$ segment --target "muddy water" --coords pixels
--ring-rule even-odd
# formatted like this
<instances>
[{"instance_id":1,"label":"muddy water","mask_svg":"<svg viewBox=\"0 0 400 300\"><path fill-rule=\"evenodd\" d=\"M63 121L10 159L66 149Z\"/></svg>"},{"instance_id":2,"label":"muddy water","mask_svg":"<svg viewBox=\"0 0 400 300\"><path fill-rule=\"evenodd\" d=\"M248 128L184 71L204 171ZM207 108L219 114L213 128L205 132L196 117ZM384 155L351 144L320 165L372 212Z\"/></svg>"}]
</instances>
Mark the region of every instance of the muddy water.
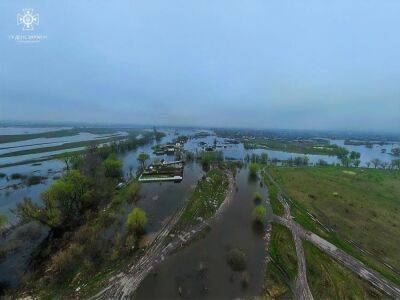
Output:
<instances>
[{"instance_id":1,"label":"muddy water","mask_svg":"<svg viewBox=\"0 0 400 300\"><path fill-rule=\"evenodd\" d=\"M161 229L171 216L179 210L189 198L197 184L198 180L202 177L204 173L198 163L190 163L185 165L183 180L178 183L171 182L149 183L142 183L140 190L140 194L139 201L135 204L147 213L148 221L146 231L150 234ZM129 208L126 212L130 212Z\"/></svg>"},{"instance_id":2,"label":"muddy water","mask_svg":"<svg viewBox=\"0 0 400 300\"><path fill-rule=\"evenodd\" d=\"M238 173L236 180L238 188L231 203L220 217L211 224L211 231L203 238L194 242L170 257L161 265L156 268L142 283L134 297L138 299L175 299L179 298L188 299L198 298L211 299L231 299L239 297L246 297L258 295L261 291L264 274L264 245L261 232L253 228L252 210L255 205L253 199L253 192L260 191L266 198L266 189L260 187L258 182L249 181L248 171L244 169ZM239 273L232 270L226 261L227 252L233 248L239 248L246 254L247 262L247 269L250 279L249 285L243 289Z\"/></svg>"}]
</instances>

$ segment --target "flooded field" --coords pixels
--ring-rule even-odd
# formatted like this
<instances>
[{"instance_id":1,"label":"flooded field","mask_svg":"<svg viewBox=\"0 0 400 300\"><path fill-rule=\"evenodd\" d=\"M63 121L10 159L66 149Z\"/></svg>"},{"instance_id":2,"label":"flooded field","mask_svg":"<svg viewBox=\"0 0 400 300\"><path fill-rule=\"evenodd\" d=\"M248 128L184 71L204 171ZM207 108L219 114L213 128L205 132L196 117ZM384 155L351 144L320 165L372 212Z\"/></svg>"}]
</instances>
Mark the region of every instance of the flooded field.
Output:
<instances>
[{"instance_id":1,"label":"flooded field","mask_svg":"<svg viewBox=\"0 0 400 300\"><path fill-rule=\"evenodd\" d=\"M154 270L142 283L137 292L135 299L195 299L199 298L212 299L232 299L259 295L262 287L264 272L264 243L262 237L263 230L255 228L253 223L252 210L254 208L253 193L258 190L265 198L267 192L265 188L261 188L257 181L249 180L248 171L244 169L237 173L236 181L238 189L231 203L223 214L211 224L211 231L203 238L193 242L188 246L170 257L161 265ZM240 273L233 271L227 262L227 253L236 247L246 254L246 270ZM248 277L248 285L243 286L243 277Z\"/></svg>"}]
</instances>

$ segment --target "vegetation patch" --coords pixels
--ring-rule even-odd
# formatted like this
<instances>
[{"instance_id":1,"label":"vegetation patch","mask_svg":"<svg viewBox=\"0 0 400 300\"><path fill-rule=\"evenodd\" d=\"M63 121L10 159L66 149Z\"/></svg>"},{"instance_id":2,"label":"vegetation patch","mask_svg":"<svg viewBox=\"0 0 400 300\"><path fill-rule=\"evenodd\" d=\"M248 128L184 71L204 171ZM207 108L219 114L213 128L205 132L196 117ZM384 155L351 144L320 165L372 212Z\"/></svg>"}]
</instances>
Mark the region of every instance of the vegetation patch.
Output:
<instances>
[{"instance_id":1,"label":"vegetation patch","mask_svg":"<svg viewBox=\"0 0 400 300\"><path fill-rule=\"evenodd\" d=\"M212 169L206 173L206 174L198 183L194 191L189 200L189 202L178 223L179 228L191 224L196 224L202 220L212 217L224 200L228 190L229 182L228 178L224 170L218 169Z\"/></svg>"},{"instance_id":2,"label":"vegetation patch","mask_svg":"<svg viewBox=\"0 0 400 300\"><path fill-rule=\"evenodd\" d=\"M283 205L279 202L278 197L278 189L274 183L271 180L266 172L263 173L264 182L267 186L268 190L269 201L271 205L272 209L272 210L275 215L282 216L284 215L284 209Z\"/></svg>"},{"instance_id":3,"label":"vegetation patch","mask_svg":"<svg viewBox=\"0 0 400 300\"><path fill-rule=\"evenodd\" d=\"M351 271L337 262L308 241L303 241L304 250L306 259L307 271L307 278L310 289L315 299L370 299L372 298L381 299L386 297L386 295L381 293L380 291Z\"/></svg>"},{"instance_id":4,"label":"vegetation patch","mask_svg":"<svg viewBox=\"0 0 400 300\"><path fill-rule=\"evenodd\" d=\"M357 258L395 283L400 284L400 279L394 272L385 266L383 262L387 263L400 270L400 252L398 246L400 242L400 220L397 216L400 211L400 173L395 171L376 169L350 169L339 167L304 167L300 168L282 167L270 168L270 172L282 187L286 194L292 199L291 208L292 214L301 225L326 239L351 255ZM361 251L354 245L359 245L363 249L367 250L371 255ZM343 171L353 171L354 175L343 173ZM355 244L349 244L351 239ZM324 226L318 223L317 218Z\"/></svg>"},{"instance_id":5,"label":"vegetation patch","mask_svg":"<svg viewBox=\"0 0 400 300\"><path fill-rule=\"evenodd\" d=\"M291 280L297 276L297 258L296 251L292 235L290 231L284 226L280 224L273 223L272 226L271 239L269 247L269 251L272 261L275 265L285 277Z\"/></svg>"}]
</instances>

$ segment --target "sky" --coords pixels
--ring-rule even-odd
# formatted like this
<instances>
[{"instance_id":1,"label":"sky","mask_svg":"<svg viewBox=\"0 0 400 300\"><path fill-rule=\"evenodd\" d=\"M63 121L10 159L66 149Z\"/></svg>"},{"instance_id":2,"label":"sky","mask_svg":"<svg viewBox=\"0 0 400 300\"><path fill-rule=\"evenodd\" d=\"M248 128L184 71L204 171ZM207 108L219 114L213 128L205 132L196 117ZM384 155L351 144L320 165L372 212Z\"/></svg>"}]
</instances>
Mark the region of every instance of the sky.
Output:
<instances>
[{"instance_id":1,"label":"sky","mask_svg":"<svg viewBox=\"0 0 400 300\"><path fill-rule=\"evenodd\" d=\"M189 126L356 130L400 132L400 0L315 1L311 0L243 1L228 0L212 1L165 0L117 1L93 0L70 1L64 0L52 1L1 0L0 5L0 120L61 121ZM21 24L17 24L17 15L22 13L23 9L33 9L39 16L39 22L32 31L23 31ZM40 35L45 38L35 43L19 42L12 38L19 35Z\"/></svg>"}]
</instances>

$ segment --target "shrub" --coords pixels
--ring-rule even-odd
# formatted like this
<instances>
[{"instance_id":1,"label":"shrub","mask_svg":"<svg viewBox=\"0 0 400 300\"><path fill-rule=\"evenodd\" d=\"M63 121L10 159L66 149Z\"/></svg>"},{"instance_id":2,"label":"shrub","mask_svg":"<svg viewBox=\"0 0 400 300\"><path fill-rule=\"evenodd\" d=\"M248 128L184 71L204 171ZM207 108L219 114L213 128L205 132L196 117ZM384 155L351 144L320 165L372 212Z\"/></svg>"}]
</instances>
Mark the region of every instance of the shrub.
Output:
<instances>
[{"instance_id":1,"label":"shrub","mask_svg":"<svg viewBox=\"0 0 400 300\"><path fill-rule=\"evenodd\" d=\"M140 183L136 181L132 183L128 186L126 193L126 197L127 201L133 201L137 199L139 193L140 187Z\"/></svg>"},{"instance_id":2,"label":"shrub","mask_svg":"<svg viewBox=\"0 0 400 300\"><path fill-rule=\"evenodd\" d=\"M236 248L229 250L227 257L227 262L234 271L242 271L246 269L246 257L245 253L241 250L237 248Z\"/></svg>"},{"instance_id":3,"label":"shrub","mask_svg":"<svg viewBox=\"0 0 400 300\"><path fill-rule=\"evenodd\" d=\"M105 175L108 177L116 178L120 178L122 174L122 170L121 172L122 166L122 161L117 158L115 154L110 154L103 164L105 169Z\"/></svg>"},{"instance_id":4,"label":"shrub","mask_svg":"<svg viewBox=\"0 0 400 300\"><path fill-rule=\"evenodd\" d=\"M2 178L6 177L6 174L1 172L0 173L0 178Z\"/></svg>"},{"instance_id":5,"label":"shrub","mask_svg":"<svg viewBox=\"0 0 400 300\"><path fill-rule=\"evenodd\" d=\"M256 163L251 163L249 166L249 173L250 175L255 177L256 175L257 177L257 174L260 168L258 164Z\"/></svg>"},{"instance_id":6,"label":"shrub","mask_svg":"<svg viewBox=\"0 0 400 300\"><path fill-rule=\"evenodd\" d=\"M266 210L265 206L261 205L257 205L253 210L253 216L257 222L264 222L266 215Z\"/></svg>"},{"instance_id":7,"label":"shrub","mask_svg":"<svg viewBox=\"0 0 400 300\"><path fill-rule=\"evenodd\" d=\"M20 173L14 173L12 174L11 175L11 179L14 180L27 178L25 177L27 176Z\"/></svg>"},{"instance_id":8,"label":"shrub","mask_svg":"<svg viewBox=\"0 0 400 300\"><path fill-rule=\"evenodd\" d=\"M254 195L254 200L256 203L260 203L262 200L262 195L258 192L254 192L253 197Z\"/></svg>"},{"instance_id":9,"label":"shrub","mask_svg":"<svg viewBox=\"0 0 400 300\"><path fill-rule=\"evenodd\" d=\"M28 177L26 182L28 186L35 185L41 183L41 182L43 178L43 177L36 175L32 175Z\"/></svg>"},{"instance_id":10,"label":"shrub","mask_svg":"<svg viewBox=\"0 0 400 300\"><path fill-rule=\"evenodd\" d=\"M143 232L145 227L147 223L147 218L146 214L141 208L135 207L129 214L126 222L126 226L128 230L128 231L133 232L137 234L139 234Z\"/></svg>"}]
</instances>

